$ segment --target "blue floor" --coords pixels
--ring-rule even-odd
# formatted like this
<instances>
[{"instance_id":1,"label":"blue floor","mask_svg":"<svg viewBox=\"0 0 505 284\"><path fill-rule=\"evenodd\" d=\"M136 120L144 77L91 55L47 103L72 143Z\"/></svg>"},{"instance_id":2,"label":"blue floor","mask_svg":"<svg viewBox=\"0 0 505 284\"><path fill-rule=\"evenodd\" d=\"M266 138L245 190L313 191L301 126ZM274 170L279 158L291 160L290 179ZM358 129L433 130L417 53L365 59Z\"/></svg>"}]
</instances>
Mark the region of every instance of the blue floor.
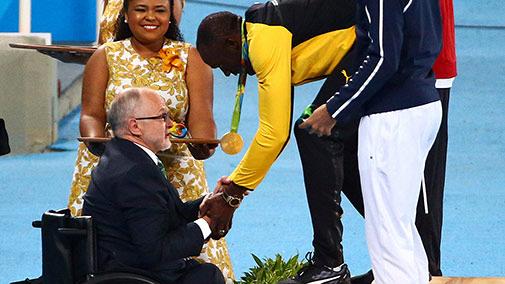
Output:
<instances>
[{"instance_id":1,"label":"blue floor","mask_svg":"<svg viewBox=\"0 0 505 284\"><path fill-rule=\"evenodd\" d=\"M505 276L505 227L503 215L505 206L505 111L505 79L505 53L503 47L505 43L505 6L501 0L482 2L467 0L456 3L457 41L459 75L452 90L449 115L450 130L442 254L442 270L448 276ZM60 124L60 139L53 149L66 151L24 155L8 155L0 159L0 283L41 275L40 233L31 227L31 221L38 218L44 210L65 207L76 154L75 138L78 134L78 109ZM277 252L287 257L297 253L304 255L311 247L311 228L304 190L300 163L293 139L259 188L248 197L235 215L234 226L227 238L235 271L238 277L255 263L249 255L253 253L261 257L273 257ZM364 237L363 222L345 200L344 223L345 227L344 244L346 261L354 274L364 272L370 267ZM215 114L220 136L229 129L235 89L236 78L226 78L215 72ZM250 77L247 85L240 130L246 141L250 141L257 127L256 92L255 80ZM196 27L205 14L228 8L188 1L183 17L183 30L188 41L193 42ZM242 153L231 157L219 151L206 164L209 183L213 184L221 175L229 174L240 159ZM296 114L300 112L318 90L319 84L313 83L296 89ZM235 1L239 5L247 5L254 1ZM228 10L241 13L239 7Z\"/></svg>"}]
</instances>

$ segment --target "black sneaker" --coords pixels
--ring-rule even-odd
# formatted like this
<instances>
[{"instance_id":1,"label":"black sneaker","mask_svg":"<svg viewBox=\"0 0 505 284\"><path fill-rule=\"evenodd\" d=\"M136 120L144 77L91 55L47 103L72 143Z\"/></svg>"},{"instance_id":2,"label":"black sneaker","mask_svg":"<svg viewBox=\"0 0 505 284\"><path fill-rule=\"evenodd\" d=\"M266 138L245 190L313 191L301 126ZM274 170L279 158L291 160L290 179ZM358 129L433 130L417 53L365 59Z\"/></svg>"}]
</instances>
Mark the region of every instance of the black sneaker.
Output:
<instances>
[{"instance_id":1,"label":"black sneaker","mask_svg":"<svg viewBox=\"0 0 505 284\"><path fill-rule=\"evenodd\" d=\"M317 264L312 258L310 251L306 257L308 261L307 265L300 269L295 277L291 279L281 280L278 284L342 284L351 284L350 279L350 273L348 269L346 264L343 264L338 267L334 268L329 267L321 264Z\"/></svg>"},{"instance_id":2,"label":"black sneaker","mask_svg":"<svg viewBox=\"0 0 505 284\"><path fill-rule=\"evenodd\" d=\"M374 278L374 276L372 270L370 270L364 274L359 275L351 277L351 283L354 284L370 284L373 282Z\"/></svg>"}]
</instances>

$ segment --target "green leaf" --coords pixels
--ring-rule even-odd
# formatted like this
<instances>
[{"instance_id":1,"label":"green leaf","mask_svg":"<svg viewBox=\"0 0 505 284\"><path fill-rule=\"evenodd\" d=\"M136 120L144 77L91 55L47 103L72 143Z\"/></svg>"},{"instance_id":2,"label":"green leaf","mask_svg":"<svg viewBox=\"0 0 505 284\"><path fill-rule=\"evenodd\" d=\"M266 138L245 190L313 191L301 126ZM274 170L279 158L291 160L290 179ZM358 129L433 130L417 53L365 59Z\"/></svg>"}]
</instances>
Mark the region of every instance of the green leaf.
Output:
<instances>
[{"instance_id":1,"label":"green leaf","mask_svg":"<svg viewBox=\"0 0 505 284\"><path fill-rule=\"evenodd\" d=\"M279 255L277 255L276 258L273 268L274 271L278 271L281 267L283 263L282 257Z\"/></svg>"},{"instance_id":2,"label":"green leaf","mask_svg":"<svg viewBox=\"0 0 505 284\"><path fill-rule=\"evenodd\" d=\"M257 265L253 267L241 277L240 281L235 281L236 284L267 284L276 283L282 280L295 276L298 270L304 266L304 262L299 260L297 255L293 256L286 261L283 258L280 254L276 254L274 258L264 258L263 260L252 253L252 257Z\"/></svg>"},{"instance_id":3,"label":"green leaf","mask_svg":"<svg viewBox=\"0 0 505 284\"><path fill-rule=\"evenodd\" d=\"M298 255L294 255L296 256L291 257L288 261L286 265L286 266L290 267L296 265L298 261Z\"/></svg>"},{"instance_id":4,"label":"green leaf","mask_svg":"<svg viewBox=\"0 0 505 284\"><path fill-rule=\"evenodd\" d=\"M262 262L256 255L252 254L252 256L255 261L259 267L263 267L263 263Z\"/></svg>"}]
</instances>

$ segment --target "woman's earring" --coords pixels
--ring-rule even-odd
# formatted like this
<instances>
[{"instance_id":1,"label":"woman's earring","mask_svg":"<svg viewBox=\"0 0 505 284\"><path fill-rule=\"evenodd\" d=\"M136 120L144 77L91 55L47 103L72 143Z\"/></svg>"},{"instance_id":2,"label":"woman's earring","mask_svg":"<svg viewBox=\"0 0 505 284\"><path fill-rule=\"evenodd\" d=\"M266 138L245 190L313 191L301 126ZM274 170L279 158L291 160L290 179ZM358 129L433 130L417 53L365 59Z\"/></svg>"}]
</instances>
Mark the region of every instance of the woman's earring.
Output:
<instances>
[{"instance_id":1,"label":"woman's earring","mask_svg":"<svg viewBox=\"0 0 505 284\"><path fill-rule=\"evenodd\" d=\"M128 23L127 19L124 19L124 23Z\"/></svg>"}]
</instances>

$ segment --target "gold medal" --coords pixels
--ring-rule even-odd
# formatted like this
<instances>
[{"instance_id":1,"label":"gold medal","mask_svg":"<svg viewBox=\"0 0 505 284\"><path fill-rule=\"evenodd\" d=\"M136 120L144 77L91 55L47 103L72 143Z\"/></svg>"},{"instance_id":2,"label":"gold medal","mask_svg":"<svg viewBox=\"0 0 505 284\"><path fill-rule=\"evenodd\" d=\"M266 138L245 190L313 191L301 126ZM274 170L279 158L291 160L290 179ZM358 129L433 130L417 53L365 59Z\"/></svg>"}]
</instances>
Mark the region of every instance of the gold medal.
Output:
<instances>
[{"instance_id":1,"label":"gold medal","mask_svg":"<svg viewBox=\"0 0 505 284\"><path fill-rule=\"evenodd\" d=\"M230 155L234 155L238 153L242 150L244 143L242 138L241 135L235 132L228 132L221 138L220 143L221 148L225 153Z\"/></svg>"}]
</instances>

